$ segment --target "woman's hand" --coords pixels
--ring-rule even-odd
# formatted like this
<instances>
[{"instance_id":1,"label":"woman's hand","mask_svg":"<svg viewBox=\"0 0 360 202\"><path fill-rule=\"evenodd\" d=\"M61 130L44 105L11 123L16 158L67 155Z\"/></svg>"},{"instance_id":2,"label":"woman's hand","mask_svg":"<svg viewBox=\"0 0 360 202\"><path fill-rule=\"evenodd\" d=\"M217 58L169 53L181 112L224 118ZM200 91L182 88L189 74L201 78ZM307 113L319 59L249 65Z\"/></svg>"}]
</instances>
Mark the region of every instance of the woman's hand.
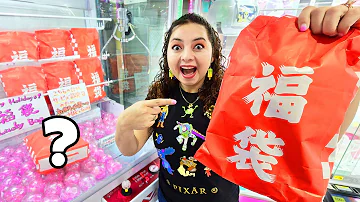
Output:
<instances>
[{"instance_id":1,"label":"woman's hand","mask_svg":"<svg viewBox=\"0 0 360 202\"><path fill-rule=\"evenodd\" d=\"M142 130L150 127L154 124L156 119L157 119L158 115L161 111L160 106L170 105L174 105L176 104L176 100L170 99L154 99L152 100L146 100L137 102L131 106L126 109L123 113L121 113L118 119L118 126L119 126L124 129L129 130Z\"/></svg>"},{"instance_id":2,"label":"woman's hand","mask_svg":"<svg viewBox=\"0 0 360 202\"><path fill-rule=\"evenodd\" d=\"M360 28L360 7L354 7L343 5L337 5L339 6L327 7L320 7L318 8L311 6L304 8L299 16L298 21L298 26L300 31L304 31L310 28L311 32L315 34L324 34L330 36L343 36L349 31L350 27L355 27Z\"/></svg>"}]
</instances>

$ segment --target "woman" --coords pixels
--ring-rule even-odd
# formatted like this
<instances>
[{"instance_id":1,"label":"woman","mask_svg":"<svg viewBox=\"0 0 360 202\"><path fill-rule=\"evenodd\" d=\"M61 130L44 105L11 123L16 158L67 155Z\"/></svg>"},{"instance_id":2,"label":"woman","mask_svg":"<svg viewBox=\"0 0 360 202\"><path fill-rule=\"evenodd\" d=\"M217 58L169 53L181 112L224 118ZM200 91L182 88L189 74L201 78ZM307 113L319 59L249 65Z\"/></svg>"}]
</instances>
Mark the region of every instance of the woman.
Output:
<instances>
[{"instance_id":1,"label":"woman","mask_svg":"<svg viewBox=\"0 0 360 202\"><path fill-rule=\"evenodd\" d=\"M119 116L116 134L116 143L122 153L128 156L133 155L140 150L151 135L153 135L154 143L158 150L158 154L161 160L161 166L159 178L159 202L196 201L217 202L222 201L233 202L238 201L239 193L238 186L222 178L198 162L193 157L205 138L204 136L210 120L212 108L217 98L225 68L222 63L221 43L217 33L206 20L199 16L192 14L186 14L172 24L169 30L165 35L165 40L163 48L163 56L160 62L160 71L149 90L147 100L138 102L129 107ZM332 7L324 7L320 8L310 7L305 8L300 15L298 21L300 32L309 29L315 34L323 34L331 36L343 36L360 17L359 8L351 8L349 4ZM165 111L160 107L169 105L166 111L166 115L161 113ZM157 120L160 113L161 120ZM160 98L172 98L170 99L158 99Z\"/></svg>"}]
</instances>

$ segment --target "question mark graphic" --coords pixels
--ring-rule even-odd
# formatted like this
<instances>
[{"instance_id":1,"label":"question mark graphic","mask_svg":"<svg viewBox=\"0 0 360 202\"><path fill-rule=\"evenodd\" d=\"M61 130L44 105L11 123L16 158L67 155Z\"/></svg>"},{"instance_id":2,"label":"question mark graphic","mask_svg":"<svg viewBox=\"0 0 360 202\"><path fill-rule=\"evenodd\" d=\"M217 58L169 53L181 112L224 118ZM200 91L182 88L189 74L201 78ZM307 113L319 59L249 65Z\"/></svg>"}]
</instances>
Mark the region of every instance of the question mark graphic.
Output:
<instances>
[{"instance_id":1,"label":"question mark graphic","mask_svg":"<svg viewBox=\"0 0 360 202\"><path fill-rule=\"evenodd\" d=\"M44 118L42 122L43 136L47 137L54 134L60 134L52 140L50 147L50 155L49 159L50 165L54 168L62 168L66 165L68 160L67 157L66 152L69 148L73 146L79 141L80 135L80 131L78 126L76 122L70 118L65 116L50 116L52 117Z\"/></svg>"}]
</instances>

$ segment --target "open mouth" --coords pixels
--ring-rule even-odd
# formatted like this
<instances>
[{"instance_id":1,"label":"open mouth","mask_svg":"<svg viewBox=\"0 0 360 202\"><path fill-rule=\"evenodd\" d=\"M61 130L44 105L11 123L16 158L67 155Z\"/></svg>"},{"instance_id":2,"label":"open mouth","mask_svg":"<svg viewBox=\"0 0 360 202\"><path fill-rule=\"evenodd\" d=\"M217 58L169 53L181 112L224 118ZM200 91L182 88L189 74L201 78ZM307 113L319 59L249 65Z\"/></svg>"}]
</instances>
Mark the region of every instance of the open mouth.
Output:
<instances>
[{"instance_id":1,"label":"open mouth","mask_svg":"<svg viewBox=\"0 0 360 202\"><path fill-rule=\"evenodd\" d=\"M186 77L194 75L195 71L196 73L197 68L194 66L181 66L180 69L182 74Z\"/></svg>"}]
</instances>

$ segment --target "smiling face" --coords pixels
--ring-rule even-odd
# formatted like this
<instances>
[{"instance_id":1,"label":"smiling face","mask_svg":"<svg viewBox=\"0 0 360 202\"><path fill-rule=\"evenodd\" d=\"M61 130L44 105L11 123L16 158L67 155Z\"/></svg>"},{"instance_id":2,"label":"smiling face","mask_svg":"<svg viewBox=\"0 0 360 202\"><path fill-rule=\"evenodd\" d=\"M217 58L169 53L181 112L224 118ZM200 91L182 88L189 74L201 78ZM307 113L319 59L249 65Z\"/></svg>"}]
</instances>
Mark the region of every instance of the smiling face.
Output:
<instances>
[{"instance_id":1,"label":"smiling face","mask_svg":"<svg viewBox=\"0 0 360 202\"><path fill-rule=\"evenodd\" d=\"M180 82L181 87L188 92L198 92L198 90L202 85L206 76L209 67L213 59L212 56L212 46L209 39L206 28L202 25L194 23L189 23L176 27L170 37L169 44L167 50L167 59L168 65L170 69L174 75Z\"/></svg>"}]
</instances>

